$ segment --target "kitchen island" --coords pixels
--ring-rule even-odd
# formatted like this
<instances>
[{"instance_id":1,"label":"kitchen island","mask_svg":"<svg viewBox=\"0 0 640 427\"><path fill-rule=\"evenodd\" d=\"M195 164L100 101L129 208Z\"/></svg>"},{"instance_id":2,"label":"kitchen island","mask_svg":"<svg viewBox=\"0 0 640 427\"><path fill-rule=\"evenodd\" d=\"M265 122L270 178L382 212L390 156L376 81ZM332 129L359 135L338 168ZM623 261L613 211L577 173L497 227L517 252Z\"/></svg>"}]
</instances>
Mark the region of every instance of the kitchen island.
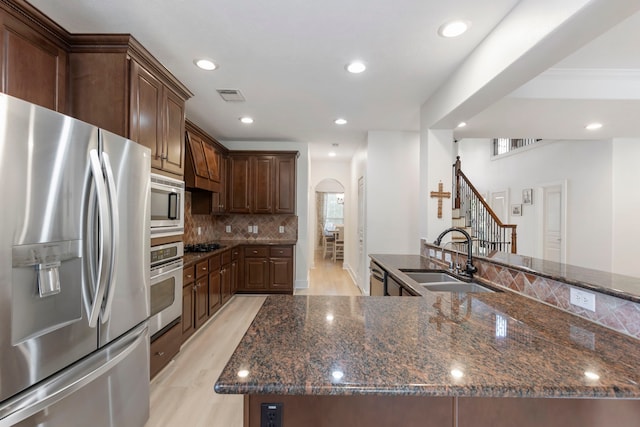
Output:
<instances>
[{"instance_id":1,"label":"kitchen island","mask_svg":"<svg viewBox=\"0 0 640 427\"><path fill-rule=\"evenodd\" d=\"M637 340L559 310L507 291L494 293L425 293L418 297L365 297L269 296L215 385L216 393L245 394L245 426L260 426L261 403L283 403L284 426L413 426L602 426L606 425L635 426L640 418L640 344Z\"/></svg>"}]
</instances>

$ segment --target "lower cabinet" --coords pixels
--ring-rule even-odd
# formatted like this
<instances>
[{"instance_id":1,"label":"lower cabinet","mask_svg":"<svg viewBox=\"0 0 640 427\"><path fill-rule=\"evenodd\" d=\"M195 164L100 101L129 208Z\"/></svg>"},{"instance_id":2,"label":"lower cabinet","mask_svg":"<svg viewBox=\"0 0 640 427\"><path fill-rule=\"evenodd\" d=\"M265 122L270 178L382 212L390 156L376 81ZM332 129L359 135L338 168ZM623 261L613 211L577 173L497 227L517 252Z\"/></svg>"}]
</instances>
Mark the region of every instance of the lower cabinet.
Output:
<instances>
[{"instance_id":1,"label":"lower cabinet","mask_svg":"<svg viewBox=\"0 0 640 427\"><path fill-rule=\"evenodd\" d=\"M181 326L180 322L176 324L150 344L150 378L153 378L162 368L168 364L175 355L179 352L182 341Z\"/></svg>"},{"instance_id":2,"label":"lower cabinet","mask_svg":"<svg viewBox=\"0 0 640 427\"><path fill-rule=\"evenodd\" d=\"M218 311L222 304L221 297L221 258L220 253L209 257L209 277L208 300L208 316L210 317Z\"/></svg>"},{"instance_id":3,"label":"lower cabinet","mask_svg":"<svg viewBox=\"0 0 640 427\"><path fill-rule=\"evenodd\" d=\"M196 329L195 322L195 300L197 289L195 286L195 273L194 275L195 268L194 266L184 267L183 278L183 304L181 326L182 324L182 343L191 336Z\"/></svg>"},{"instance_id":4,"label":"lower cabinet","mask_svg":"<svg viewBox=\"0 0 640 427\"><path fill-rule=\"evenodd\" d=\"M244 247L243 251L244 259L242 272L244 273L238 284L238 291L248 293L254 292L275 293L293 293L293 245L271 246L265 246L252 245Z\"/></svg>"},{"instance_id":5,"label":"lower cabinet","mask_svg":"<svg viewBox=\"0 0 640 427\"><path fill-rule=\"evenodd\" d=\"M221 305L223 305L231 298L232 294L232 288L231 255L231 250L227 250L221 254L221 263L222 265L220 271L220 282L221 290L220 294L221 300Z\"/></svg>"}]
</instances>

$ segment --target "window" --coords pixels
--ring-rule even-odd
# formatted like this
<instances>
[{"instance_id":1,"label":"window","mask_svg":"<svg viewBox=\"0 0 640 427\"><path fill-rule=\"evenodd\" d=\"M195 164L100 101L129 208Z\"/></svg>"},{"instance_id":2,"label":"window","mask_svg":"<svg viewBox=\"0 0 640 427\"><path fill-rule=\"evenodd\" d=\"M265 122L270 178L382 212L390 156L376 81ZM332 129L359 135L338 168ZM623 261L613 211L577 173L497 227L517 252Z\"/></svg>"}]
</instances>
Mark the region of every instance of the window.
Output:
<instances>
[{"instance_id":1,"label":"window","mask_svg":"<svg viewBox=\"0 0 640 427\"><path fill-rule=\"evenodd\" d=\"M344 193L324 193L325 196L324 229L333 229L337 225L344 223Z\"/></svg>"},{"instance_id":2,"label":"window","mask_svg":"<svg viewBox=\"0 0 640 427\"><path fill-rule=\"evenodd\" d=\"M507 153L520 148L542 141L542 139L527 138L523 139L501 138L494 138L493 141L493 155L496 156Z\"/></svg>"}]
</instances>

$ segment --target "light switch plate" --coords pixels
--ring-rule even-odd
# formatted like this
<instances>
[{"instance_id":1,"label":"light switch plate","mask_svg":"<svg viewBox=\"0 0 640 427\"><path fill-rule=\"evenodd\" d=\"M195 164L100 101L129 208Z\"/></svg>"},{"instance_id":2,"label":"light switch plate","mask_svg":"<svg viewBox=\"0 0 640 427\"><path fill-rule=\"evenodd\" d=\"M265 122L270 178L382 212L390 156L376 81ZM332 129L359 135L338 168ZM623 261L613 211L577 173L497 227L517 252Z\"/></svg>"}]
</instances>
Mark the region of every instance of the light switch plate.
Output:
<instances>
[{"instance_id":1,"label":"light switch plate","mask_svg":"<svg viewBox=\"0 0 640 427\"><path fill-rule=\"evenodd\" d=\"M231 225L226 225L225 228L226 233L231 233Z\"/></svg>"},{"instance_id":2,"label":"light switch plate","mask_svg":"<svg viewBox=\"0 0 640 427\"><path fill-rule=\"evenodd\" d=\"M251 233L253 232L253 227L254 226L250 225L248 227L248 232Z\"/></svg>"},{"instance_id":3,"label":"light switch plate","mask_svg":"<svg viewBox=\"0 0 640 427\"><path fill-rule=\"evenodd\" d=\"M258 233L258 225L253 225L253 233L256 234Z\"/></svg>"},{"instance_id":4,"label":"light switch plate","mask_svg":"<svg viewBox=\"0 0 640 427\"><path fill-rule=\"evenodd\" d=\"M279 226L279 233L284 233L285 231L285 230L284 226Z\"/></svg>"}]
</instances>

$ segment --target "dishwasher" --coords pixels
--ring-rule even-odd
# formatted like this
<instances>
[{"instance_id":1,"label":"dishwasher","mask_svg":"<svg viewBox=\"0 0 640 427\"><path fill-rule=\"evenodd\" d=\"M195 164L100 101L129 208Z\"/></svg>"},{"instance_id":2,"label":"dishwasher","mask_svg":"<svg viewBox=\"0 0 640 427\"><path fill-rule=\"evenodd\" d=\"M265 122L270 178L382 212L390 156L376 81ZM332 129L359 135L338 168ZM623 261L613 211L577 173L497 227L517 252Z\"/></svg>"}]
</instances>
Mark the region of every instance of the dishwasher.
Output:
<instances>
[{"instance_id":1,"label":"dishwasher","mask_svg":"<svg viewBox=\"0 0 640 427\"><path fill-rule=\"evenodd\" d=\"M370 266L370 296L386 296L386 288L387 272L376 263L373 261L371 261Z\"/></svg>"}]
</instances>

